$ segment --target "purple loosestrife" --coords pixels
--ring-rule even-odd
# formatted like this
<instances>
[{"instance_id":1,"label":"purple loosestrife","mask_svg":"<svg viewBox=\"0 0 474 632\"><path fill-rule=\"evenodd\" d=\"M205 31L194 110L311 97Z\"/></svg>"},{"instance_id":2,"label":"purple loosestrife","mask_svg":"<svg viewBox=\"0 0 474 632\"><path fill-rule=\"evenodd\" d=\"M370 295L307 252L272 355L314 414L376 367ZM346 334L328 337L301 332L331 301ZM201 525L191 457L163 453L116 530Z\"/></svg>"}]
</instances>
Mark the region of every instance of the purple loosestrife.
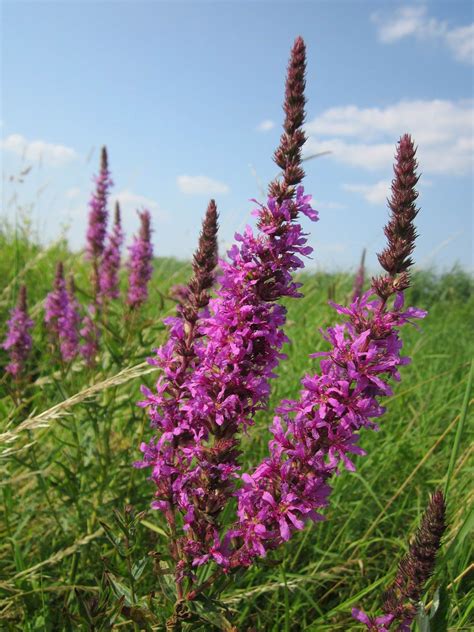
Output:
<instances>
[{"instance_id":1,"label":"purple loosestrife","mask_svg":"<svg viewBox=\"0 0 474 632\"><path fill-rule=\"evenodd\" d=\"M411 256L417 234L413 222L419 210L415 203L419 194L415 188L419 178L416 171L418 165L415 157L416 149L410 135L404 134L398 144L394 169L395 176L391 186L391 198L389 202L391 217L384 230L388 242L387 247L377 256L381 265L388 274L373 280L373 286L377 294L384 300L397 291L403 291L409 287L410 281L408 270L413 264Z\"/></svg>"},{"instance_id":2,"label":"purple loosestrife","mask_svg":"<svg viewBox=\"0 0 474 632\"><path fill-rule=\"evenodd\" d=\"M199 334L197 325L200 317L208 313L209 291L214 282L214 270L217 263L217 246L218 216L215 201L211 200L206 211L198 246L193 262L193 275L183 294L183 299L177 308L177 316L169 318L165 321L170 330L169 341L157 351L157 356L148 362L163 368L164 374L158 381L156 395L146 388L142 389L147 398L141 405L150 407L152 426L162 430L162 437L157 441L152 440L149 445L143 444L144 460L136 464L137 467L153 466L152 476L157 485L156 498L153 504L154 508L162 509L174 533L175 523L176 484L180 482L183 470L187 469L188 461L178 449L181 443L187 444L192 436L190 429L183 430L175 421L182 415L181 410L182 404L188 402L190 395L187 385L188 374L193 372L196 367L195 344ZM179 551L174 540L172 546L172 554L177 562L179 558ZM159 414L158 407L163 411Z\"/></svg>"},{"instance_id":3,"label":"purple loosestrife","mask_svg":"<svg viewBox=\"0 0 474 632\"><path fill-rule=\"evenodd\" d=\"M411 222L418 210L411 208L407 214L405 200L416 200L416 191L406 191L401 197L398 186L393 186L390 206L393 214L385 231L390 244L380 257L381 261L390 261L389 273L383 283L383 292L370 301L372 295L380 293L380 281L374 280L372 289L347 307L334 305L337 312L346 316L346 321L327 330L324 336L330 346L329 351L313 355L322 357L319 374L307 375L302 380L303 388L297 401L283 401L271 426L274 438L269 443L269 456L250 474L242 475L243 486L238 492L238 524L227 534L227 541L234 539L237 547L231 555L231 564L249 566L255 556L263 556L289 539L294 531L302 529L307 521L322 519L319 511L327 505L330 491L329 480L342 466L349 470L355 470L349 454L365 454L358 444L360 428L378 429L373 420L382 416L385 411L378 402L380 398L391 395L390 378L400 380L399 367L409 362L409 358L401 356L402 343L398 329L413 319L424 318L425 312L413 308L403 309L404 300L397 275L401 272L404 289L409 282L406 254L413 251L416 232ZM405 149L408 136L403 136L397 151L395 172L399 174L406 165L404 152L400 151L400 145ZM404 181L414 184L418 179L415 173L405 169ZM403 233L408 236L403 248L390 236ZM414 152L409 165L415 170ZM388 300L392 295L395 300L390 308Z\"/></svg>"},{"instance_id":4,"label":"purple loosestrife","mask_svg":"<svg viewBox=\"0 0 474 632\"><path fill-rule=\"evenodd\" d=\"M352 614L355 619L365 624L368 629L374 632L384 632L388 630L399 632L409 632L414 619L417 615L418 605L422 596L427 581L434 571L437 554L441 544L441 540L446 528L445 518L446 510L443 493L439 489L432 496L407 554L400 562L397 574L392 584L386 592L382 606L384 614L373 619L357 608L353 609Z\"/></svg>"},{"instance_id":5,"label":"purple loosestrife","mask_svg":"<svg viewBox=\"0 0 474 632\"><path fill-rule=\"evenodd\" d=\"M170 319L170 342L159 350L155 362L164 370L164 378L158 382L156 394L146 390L147 399L141 404L148 407L153 426L160 432L150 444L141 446L145 456L142 464L153 467L152 477L157 485L155 507L168 515L171 507L178 509L183 516L185 536L177 542L183 556L178 571L213 560L224 567L230 564L228 552L220 539L219 516L233 494L238 470L238 433L252 424L254 413L266 405L269 393L269 382L283 354L280 349L287 339L282 329L287 311L275 302L283 297L297 297L300 284L293 282L292 273L303 266L302 257L311 253L300 225L295 221L300 213L316 221L317 216L302 186L295 187L304 175L298 163L304 135L300 127L304 120L304 102L305 47L302 39L298 37L293 48L289 65L285 105L285 131L275 158L283 170L283 183L272 182L267 203L256 208L258 234L248 226L243 235L236 234L237 243L228 253L229 261L221 261L223 272L216 298L209 302L209 314L202 317L198 326L200 340L195 346L196 359L182 383L179 394L173 393L170 398L168 383L174 380L179 369L175 351L180 340L185 340L187 327L178 319ZM168 456L173 449L173 467Z\"/></svg>"},{"instance_id":6,"label":"purple loosestrife","mask_svg":"<svg viewBox=\"0 0 474 632\"><path fill-rule=\"evenodd\" d=\"M17 306L12 309L10 313L10 318L7 322L8 330L7 336L5 340L2 344L2 348L8 352L10 358L10 362L5 368L6 372L10 373L13 377L19 379L25 368L25 364L32 347L32 340L30 332L34 325L33 321L28 315L26 285L21 285Z\"/></svg>"},{"instance_id":7,"label":"purple loosestrife","mask_svg":"<svg viewBox=\"0 0 474 632\"><path fill-rule=\"evenodd\" d=\"M152 276L153 268L152 262L153 258L153 249L151 241L151 217L148 209L139 213L141 225L138 237L135 237L133 243L129 248L130 255L128 263L129 275L129 285L127 299L127 303L132 310L137 309L146 302L148 295L148 284Z\"/></svg>"},{"instance_id":8,"label":"purple loosestrife","mask_svg":"<svg viewBox=\"0 0 474 632\"><path fill-rule=\"evenodd\" d=\"M95 321L96 315L96 309L94 305L89 305L86 314L82 320L82 326L80 330L80 335L83 341L80 345L79 350L88 367L92 367L96 364L96 359L99 349L100 331Z\"/></svg>"},{"instance_id":9,"label":"purple loosestrife","mask_svg":"<svg viewBox=\"0 0 474 632\"><path fill-rule=\"evenodd\" d=\"M68 281L67 293L68 301L62 324L62 334L60 337L60 348L63 360L67 362L72 361L78 355L79 349L79 329L81 320L80 313L80 307L75 295L75 285L74 278L71 274Z\"/></svg>"},{"instance_id":10,"label":"purple loosestrife","mask_svg":"<svg viewBox=\"0 0 474 632\"><path fill-rule=\"evenodd\" d=\"M121 258L121 247L123 243L123 233L121 223L120 207L118 202L116 202L115 210L114 225L112 231L109 235L107 244L104 250L100 266L99 278L100 296L102 300L115 299L119 297L119 273Z\"/></svg>"},{"instance_id":11,"label":"purple loosestrife","mask_svg":"<svg viewBox=\"0 0 474 632\"><path fill-rule=\"evenodd\" d=\"M58 346L61 357L65 362L71 361L78 354L78 346L79 307L74 295L74 283L67 290L64 275L64 270L62 262L59 262L57 266L53 289L47 296L45 300L45 322L51 338L54 344Z\"/></svg>"},{"instance_id":12,"label":"purple loosestrife","mask_svg":"<svg viewBox=\"0 0 474 632\"><path fill-rule=\"evenodd\" d=\"M101 162L99 175L95 178L96 188L89 203L89 221L87 233L86 256L92 261L93 269L93 277L92 279L93 285L94 296L96 299L100 291L99 276L99 265L104 249L104 244L106 235L108 215L107 206L107 200L110 188L113 184L108 167L108 159L106 147L103 147L101 151Z\"/></svg>"}]
</instances>

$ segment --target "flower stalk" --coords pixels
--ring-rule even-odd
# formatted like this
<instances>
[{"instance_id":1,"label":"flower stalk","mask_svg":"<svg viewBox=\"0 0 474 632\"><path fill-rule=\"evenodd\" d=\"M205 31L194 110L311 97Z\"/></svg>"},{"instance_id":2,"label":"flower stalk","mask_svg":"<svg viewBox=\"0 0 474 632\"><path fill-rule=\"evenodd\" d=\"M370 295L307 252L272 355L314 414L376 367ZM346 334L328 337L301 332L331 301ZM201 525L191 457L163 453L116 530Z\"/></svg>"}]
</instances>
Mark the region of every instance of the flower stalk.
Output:
<instances>
[{"instance_id":1,"label":"flower stalk","mask_svg":"<svg viewBox=\"0 0 474 632\"><path fill-rule=\"evenodd\" d=\"M127 303L131 310L136 310L142 306L146 301L148 297L148 285L153 273L153 247L151 241L151 216L148 210L139 211L140 225L139 235L135 237L133 243L129 248L130 255L128 263L129 277L129 285L127 297Z\"/></svg>"},{"instance_id":2,"label":"flower stalk","mask_svg":"<svg viewBox=\"0 0 474 632\"><path fill-rule=\"evenodd\" d=\"M25 371L26 363L31 351L32 345L32 338L30 332L34 325L33 320L28 316L27 293L26 285L21 285L17 305L10 311L10 318L7 322L8 329L6 338L1 347L8 352L10 361L4 370L18 381L20 380Z\"/></svg>"}]
</instances>

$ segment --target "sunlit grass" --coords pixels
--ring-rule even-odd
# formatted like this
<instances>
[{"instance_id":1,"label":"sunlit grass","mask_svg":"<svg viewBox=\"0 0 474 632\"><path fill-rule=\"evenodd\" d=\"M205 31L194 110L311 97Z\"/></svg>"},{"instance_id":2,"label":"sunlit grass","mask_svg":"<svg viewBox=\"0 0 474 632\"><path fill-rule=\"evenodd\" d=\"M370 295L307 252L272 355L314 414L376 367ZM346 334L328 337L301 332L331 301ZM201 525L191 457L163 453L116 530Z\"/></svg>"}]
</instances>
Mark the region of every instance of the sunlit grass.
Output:
<instances>
[{"instance_id":1,"label":"sunlit grass","mask_svg":"<svg viewBox=\"0 0 474 632\"><path fill-rule=\"evenodd\" d=\"M126 326L122 306L115 305L102 341L101 364L91 371L76 363L65 373L51 364L41 320L43 300L52 282L56 260L63 258L66 268L75 271L80 300L87 301L88 277L81 256L69 253L62 241L45 251L33 245L27 235L0 235L0 331L3 339L8 310L14 303L20 282L28 285L31 311L39 321L34 332L33 382L26 387L20 404L13 405L5 375L0 380L0 473L0 619L7 630L86 630L78 617L91 598L108 591L111 605L129 590L121 578L126 573L110 539L117 530L113 511L131 503L137 511L148 510L153 491L144 471L131 468L142 439L151 436L145 412L135 404L140 398L139 384L152 385L156 375L144 361L163 340L165 332L160 318L174 312L175 304L169 297L170 286L188 280L190 265L169 259L156 259L150 299L140 316ZM419 331L411 327L403 334L407 353L414 361L402 370L402 380L388 401L380 432L364 434L362 444L368 456L356 459L358 471L337 476L326 521L309 527L265 561L231 580L223 595L231 619L238 630L356 630L349 614L353 604L377 610L383 588L387 585L426 504L430 492L449 483L449 526L437 574L431 585L445 584L450 599L449 630L469 630L473 624L468 587L472 547L468 536L472 521L472 461L469 374L474 347L472 278L458 270L439 278L427 273L417 273L408 301L430 311ZM272 393L270 410L283 398L297 395L302 374L318 366L308 355L326 346L318 330L334 322L336 314L328 304L328 297L344 303L351 291L352 275L303 275L305 298L288 302L288 358L281 366ZM166 577L157 578L149 551L166 551L166 527L156 512L150 511L137 528L132 559L144 566L135 587L137 600L156 590ZM243 438L245 468L265 455L270 413L260 413L249 436ZM153 604L159 621L166 619L170 607L158 598ZM123 614L116 619L117 629L134 629ZM152 629L153 622L136 623L135 629Z\"/></svg>"}]
</instances>

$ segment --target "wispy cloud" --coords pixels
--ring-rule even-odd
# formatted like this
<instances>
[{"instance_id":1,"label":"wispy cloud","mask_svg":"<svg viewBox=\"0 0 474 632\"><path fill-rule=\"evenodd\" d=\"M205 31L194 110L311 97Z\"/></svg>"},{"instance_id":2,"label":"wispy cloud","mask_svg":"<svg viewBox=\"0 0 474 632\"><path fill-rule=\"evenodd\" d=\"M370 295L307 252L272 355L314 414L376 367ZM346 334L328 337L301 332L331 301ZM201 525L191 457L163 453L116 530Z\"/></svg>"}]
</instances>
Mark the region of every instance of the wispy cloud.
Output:
<instances>
[{"instance_id":1,"label":"wispy cloud","mask_svg":"<svg viewBox=\"0 0 474 632\"><path fill-rule=\"evenodd\" d=\"M414 37L419 40L440 42L448 48L456 60L465 63L474 64L474 23L455 28L450 27L446 21L442 21L428 15L427 6L409 6L399 7L391 13L377 11L371 15L372 22L376 25L378 38L382 43L390 44L407 37Z\"/></svg>"},{"instance_id":2,"label":"wispy cloud","mask_svg":"<svg viewBox=\"0 0 474 632\"><path fill-rule=\"evenodd\" d=\"M262 132L267 132L271 130L275 127L275 122L269 119L266 119L261 122L257 127L257 131Z\"/></svg>"},{"instance_id":3,"label":"wispy cloud","mask_svg":"<svg viewBox=\"0 0 474 632\"><path fill-rule=\"evenodd\" d=\"M360 184L344 184L342 188L347 191L361 194L365 200L374 205L383 205L390 193L390 181L382 180L372 185Z\"/></svg>"},{"instance_id":4,"label":"wispy cloud","mask_svg":"<svg viewBox=\"0 0 474 632\"><path fill-rule=\"evenodd\" d=\"M405 131L411 133L419 147L418 156L424 172L451 174L464 174L469 172L472 166L473 154L474 121L472 100L451 101L447 100L406 100L381 108L361 108L354 105L330 108L307 124L306 128L310 138L305 150L309 154L318 151L331 150L330 157L341 162L371 170L384 169L393 162L395 142Z\"/></svg>"},{"instance_id":5,"label":"wispy cloud","mask_svg":"<svg viewBox=\"0 0 474 632\"><path fill-rule=\"evenodd\" d=\"M177 184L181 192L191 195L210 195L225 194L229 192L229 186L224 183L206 176L199 175L197 176L182 175L177 177Z\"/></svg>"},{"instance_id":6,"label":"wispy cloud","mask_svg":"<svg viewBox=\"0 0 474 632\"><path fill-rule=\"evenodd\" d=\"M5 151L13 153L29 161L36 162L42 162L46 165L51 166L62 166L76 159L78 155L74 149L60 144L51 143L41 140L30 141L20 134L12 134L0 141L0 147Z\"/></svg>"},{"instance_id":7,"label":"wispy cloud","mask_svg":"<svg viewBox=\"0 0 474 632\"><path fill-rule=\"evenodd\" d=\"M80 196L81 194L81 189L78 187L72 187L66 191L65 195L67 199L74 199Z\"/></svg>"},{"instance_id":8,"label":"wispy cloud","mask_svg":"<svg viewBox=\"0 0 474 632\"><path fill-rule=\"evenodd\" d=\"M161 209L158 203L153 199L136 193L128 189L123 189L110 197L111 206L114 206L116 201L118 201L123 215L135 216L137 210L146 209L150 211L155 218L162 219L167 219L167 213Z\"/></svg>"},{"instance_id":9,"label":"wispy cloud","mask_svg":"<svg viewBox=\"0 0 474 632\"><path fill-rule=\"evenodd\" d=\"M344 204L338 202L326 201L317 201L313 204L317 210L323 209L328 210L343 210L347 208L348 207Z\"/></svg>"}]
</instances>

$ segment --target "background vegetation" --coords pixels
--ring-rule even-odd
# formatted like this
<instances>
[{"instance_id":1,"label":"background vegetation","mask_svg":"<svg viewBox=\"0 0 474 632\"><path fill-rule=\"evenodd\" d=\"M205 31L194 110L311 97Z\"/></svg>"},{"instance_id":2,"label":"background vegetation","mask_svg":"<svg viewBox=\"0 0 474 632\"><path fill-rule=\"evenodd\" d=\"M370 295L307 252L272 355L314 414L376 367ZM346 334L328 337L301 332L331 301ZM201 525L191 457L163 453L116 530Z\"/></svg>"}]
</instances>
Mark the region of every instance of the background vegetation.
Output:
<instances>
[{"instance_id":1,"label":"background vegetation","mask_svg":"<svg viewBox=\"0 0 474 632\"><path fill-rule=\"evenodd\" d=\"M145 470L132 469L142 439L151 435L146 414L137 404L140 384L153 385L157 373L143 361L164 338L163 316L174 312L175 304L169 297L170 286L188 280L191 266L169 259L156 259L150 299L138 318L126 318L121 301L115 304L103 336L100 365L91 371L78 362L66 370L53 363L42 323L42 302L52 285L56 261L64 259L66 271L75 271L79 299L87 303L88 273L81 254L70 254L64 241L43 250L25 229L12 230L5 226L0 235L0 335L4 339L9 309L14 305L20 283L27 283L31 316L35 317L33 375L20 403L14 403L7 375L0 377L0 629L13 630L162 629L171 607L161 593L170 590L166 566L166 527L158 513L148 510L153 491ZM405 334L406 353L414 358L411 365L402 369L402 380L386 403L388 410L379 433L367 433L362 442L369 456L356 458L358 471L338 476L325 522L309 527L261 564L229 581L224 593L229 618L238 630L299 631L357 629L349 613L354 604L377 609L383 588L388 584L431 493L437 487L448 489L449 527L435 576L425 599L429 607L435 587L440 587L443 604L449 601L448 630L470 630L474 624L472 596L469 592L472 546L468 536L474 520L472 509L472 429L469 425L470 365L474 349L474 283L471 277L458 268L444 275L416 272L407 302L430 311L419 332L411 327ZM304 274L304 299L289 302L287 361L280 366L280 377L274 384L270 410L283 397L296 396L302 374L317 365L307 355L325 347L318 329L334 323L336 316L327 299L345 303L351 294L352 274ZM251 433L243 439L245 465L257 462L266 450L270 413L260 415ZM210 618L197 629L214 630ZM6 364L6 354L1 350L0 363Z\"/></svg>"}]
</instances>

